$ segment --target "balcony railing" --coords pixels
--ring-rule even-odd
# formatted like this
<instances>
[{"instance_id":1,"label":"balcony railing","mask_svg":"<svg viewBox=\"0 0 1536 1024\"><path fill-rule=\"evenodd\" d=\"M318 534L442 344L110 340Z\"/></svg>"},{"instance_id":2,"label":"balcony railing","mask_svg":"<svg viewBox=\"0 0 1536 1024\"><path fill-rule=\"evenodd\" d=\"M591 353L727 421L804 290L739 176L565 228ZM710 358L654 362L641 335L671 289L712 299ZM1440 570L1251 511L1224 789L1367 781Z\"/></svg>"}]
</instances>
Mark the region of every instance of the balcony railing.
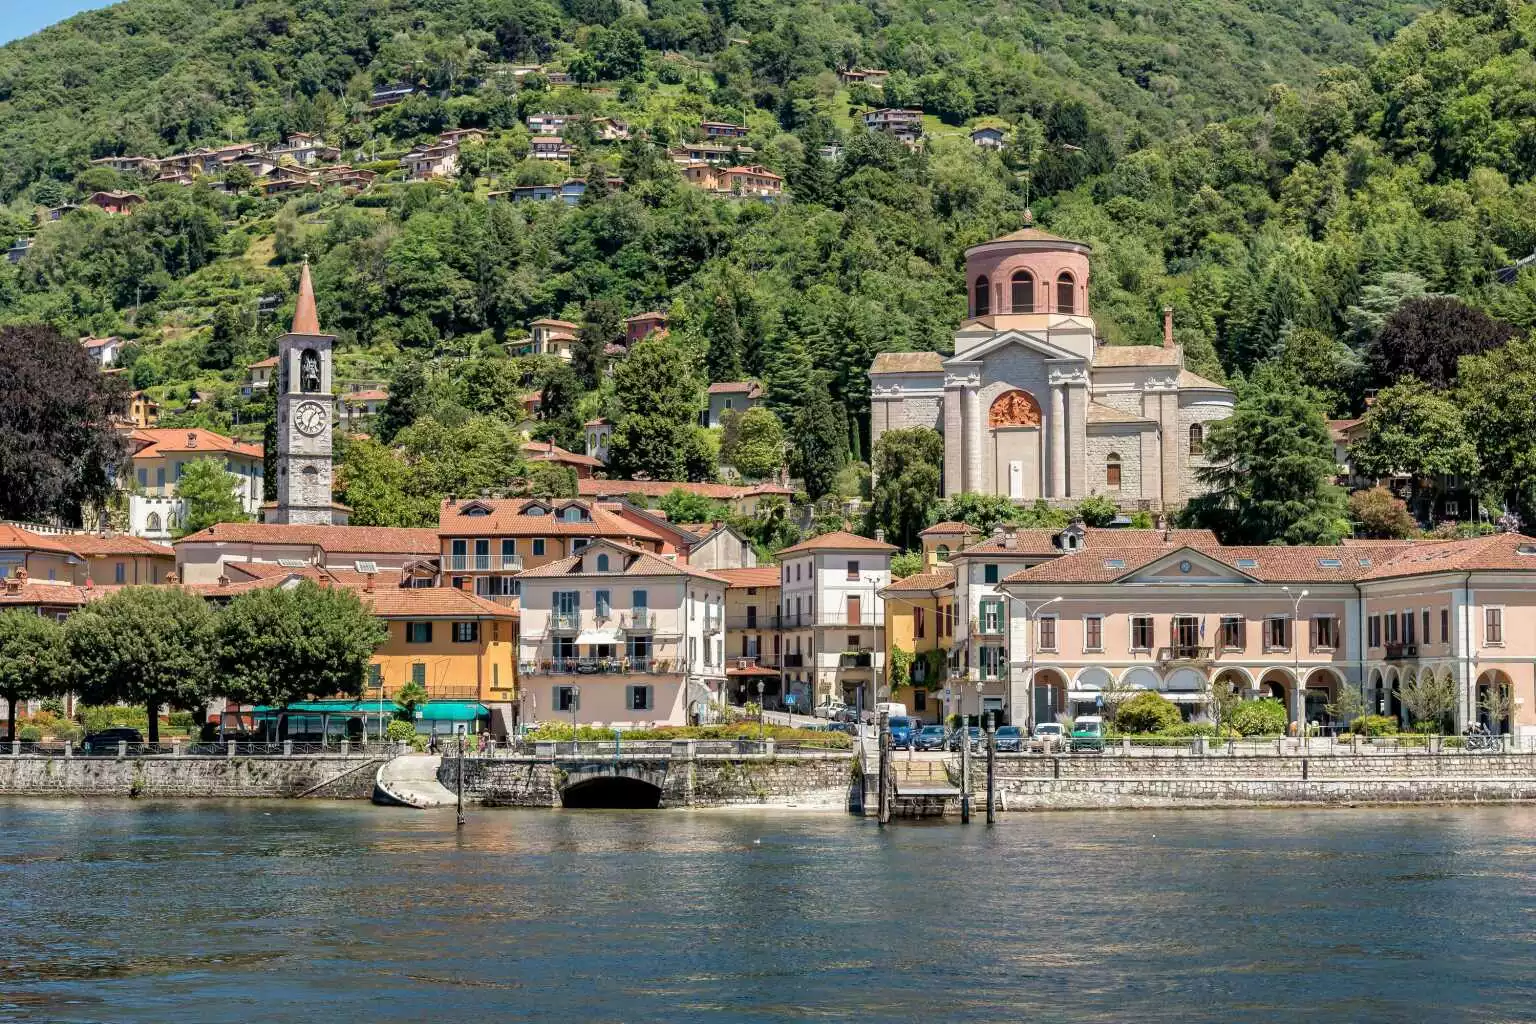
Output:
<instances>
[{"instance_id":1,"label":"balcony railing","mask_svg":"<svg viewBox=\"0 0 1536 1024\"><path fill-rule=\"evenodd\" d=\"M817 627L850 628L871 628L883 625L883 621L870 610L865 610L853 617L844 612L830 612L814 614L808 612L794 613L786 613L777 619L771 627L760 626L757 628L780 628L787 629Z\"/></svg>"},{"instance_id":2,"label":"balcony railing","mask_svg":"<svg viewBox=\"0 0 1536 1024\"><path fill-rule=\"evenodd\" d=\"M972 617L970 621L970 628L973 635L1002 635L1006 629L1005 620L1001 617L994 618L984 617Z\"/></svg>"},{"instance_id":3,"label":"balcony railing","mask_svg":"<svg viewBox=\"0 0 1536 1024\"><path fill-rule=\"evenodd\" d=\"M762 614L754 617L731 616L726 619L726 628L733 630L776 630L782 628L782 620L779 614Z\"/></svg>"},{"instance_id":4,"label":"balcony railing","mask_svg":"<svg viewBox=\"0 0 1536 1024\"><path fill-rule=\"evenodd\" d=\"M630 657L597 658L593 657L574 657L570 658L555 658L521 662L519 670L523 676L608 674L614 675L659 674L682 671L682 663L672 658Z\"/></svg>"},{"instance_id":5,"label":"balcony railing","mask_svg":"<svg viewBox=\"0 0 1536 1024\"><path fill-rule=\"evenodd\" d=\"M580 612L556 611L551 614L550 623L551 632L567 633L580 631Z\"/></svg>"},{"instance_id":6,"label":"balcony railing","mask_svg":"<svg viewBox=\"0 0 1536 1024\"><path fill-rule=\"evenodd\" d=\"M620 615L620 627L629 632L646 632L653 631L655 627L655 617L650 614L647 608L639 608Z\"/></svg>"},{"instance_id":7,"label":"balcony railing","mask_svg":"<svg viewBox=\"0 0 1536 1024\"><path fill-rule=\"evenodd\" d=\"M734 670L747 670L758 668L776 669L780 667L780 655L768 654L764 655L750 654L749 655L729 657L727 667Z\"/></svg>"},{"instance_id":8,"label":"balcony railing","mask_svg":"<svg viewBox=\"0 0 1536 1024\"><path fill-rule=\"evenodd\" d=\"M1176 644L1159 648L1156 653L1156 661L1165 664L1187 662L1206 662L1212 659L1214 648L1209 646L1205 646L1185 644Z\"/></svg>"},{"instance_id":9,"label":"balcony railing","mask_svg":"<svg viewBox=\"0 0 1536 1024\"><path fill-rule=\"evenodd\" d=\"M1418 656L1417 643L1387 643L1385 647L1385 656L1387 660L1411 659Z\"/></svg>"},{"instance_id":10,"label":"balcony railing","mask_svg":"<svg viewBox=\"0 0 1536 1024\"><path fill-rule=\"evenodd\" d=\"M782 655L783 665L786 668L792 668L796 669L805 667L805 655L801 653L791 653Z\"/></svg>"},{"instance_id":11,"label":"balcony railing","mask_svg":"<svg viewBox=\"0 0 1536 1024\"><path fill-rule=\"evenodd\" d=\"M868 651L859 651L857 652L842 652L839 657L839 667L846 669L865 669L873 667L873 653Z\"/></svg>"},{"instance_id":12,"label":"balcony railing","mask_svg":"<svg viewBox=\"0 0 1536 1024\"><path fill-rule=\"evenodd\" d=\"M723 617L719 615L706 615L704 619L704 631L707 633L720 632L723 628Z\"/></svg>"},{"instance_id":13,"label":"balcony railing","mask_svg":"<svg viewBox=\"0 0 1536 1024\"><path fill-rule=\"evenodd\" d=\"M478 554L450 554L446 559L448 571L521 571L523 567L522 556L517 554L482 555Z\"/></svg>"}]
</instances>

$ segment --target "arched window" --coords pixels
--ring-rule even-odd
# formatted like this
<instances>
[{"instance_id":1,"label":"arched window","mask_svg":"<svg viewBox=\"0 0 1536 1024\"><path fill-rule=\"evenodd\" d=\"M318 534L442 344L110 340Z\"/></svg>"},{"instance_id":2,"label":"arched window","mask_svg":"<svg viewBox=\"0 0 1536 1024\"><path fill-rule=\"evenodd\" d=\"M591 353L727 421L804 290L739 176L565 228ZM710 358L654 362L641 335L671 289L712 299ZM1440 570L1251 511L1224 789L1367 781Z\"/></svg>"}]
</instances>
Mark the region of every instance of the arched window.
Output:
<instances>
[{"instance_id":1,"label":"arched window","mask_svg":"<svg viewBox=\"0 0 1536 1024\"><path fill-rule=\"evenodd\" d=\"M1075 312L1075 281L1070 273L1063 271L1057 279L1056 288L1056 312L1060 313L1071 314Z\"/></svg>"},{"instance_id":2,"label":"arched window","mask_svg":"<svg viewBox=\"0 0 1536 1024\"><path fill-rule=\"evenodd\" d=\"M987 316L990 312L990 288L989 279L984 275L977 278L974 286L973 317Z\"/></svg>"},{"instance_id":3,"label":"arched window","mask_svg":"<svg viewBox=\"0 0 1536 1024\"><path fill-rule=\"evenodd\" d=\"M1110 453L1106 460L1106 486L1112 488L1120 488L1122 479L1122 466L1121 457L1116 453Z\"/></svg>"},{"instance_id":4,"label":"arched window","mask_svg":"<svg viewBox=\"0 0 1536 1024\"><path fill-rule=\"evenodd\" d=\"M1203 426L1198 423L1190 425L1189 432L1189 453L1192 455L1199 455L1203 454Z\"/></svg>"},{"instance_id":5,"label":"arched window","mask_svg":"<svg viewBox=\"0 0 1536 1024\"><path fill-rule=\"evenodd\" d=\"M609 572L609 556L606 554L599 554L596 558L596 570L599 572Z\"/></svg>"},{"instance_id":6,"label":"arched window","mask_svg":"<svg viewBox=\"0 0 1536 1024\"><path fill-rule=\"evenodd\" d=\"M150 512L146 520L146 532L159 532L163 529L161 519L158 513Z\"/></svg>"},{"instance_id":7,"label":"arched window","mask_svg":"<svg viewBox=\"0 0 1536 1024\"><path fill-rule=\"evenodd\" d=\"M1014 273L1011 280L1011 312L1016 313L1031 313L1035 311L1035 281L1032 275L1028 271L1022 270Z\"/></svg>"},{"instance_id":8,"label":"arched window","mask_svg":"<svg viewBox=\"0 0 1536 1024\"><path fill-rule=\"evenodd\" d=\"M948 545L941 544L937 547L936 552L937 557L943 561L948 561L951 552Z\"/></svg>"}]
</instances>

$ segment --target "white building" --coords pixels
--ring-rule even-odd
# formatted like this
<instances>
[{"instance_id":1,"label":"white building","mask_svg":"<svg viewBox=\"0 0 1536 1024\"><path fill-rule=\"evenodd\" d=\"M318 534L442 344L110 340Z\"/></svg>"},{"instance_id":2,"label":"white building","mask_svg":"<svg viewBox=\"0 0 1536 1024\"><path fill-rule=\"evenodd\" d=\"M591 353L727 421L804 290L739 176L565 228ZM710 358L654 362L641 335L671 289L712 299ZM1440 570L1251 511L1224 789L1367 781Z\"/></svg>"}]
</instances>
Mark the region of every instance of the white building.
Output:
<instances>
[{"instance_id":1,"label":"white building","mask_svg":"<svg viewBox=\"0 0 1536 1024\"><path fill-rule=\"evenodd\" d=\"M831 695L850 703L868 710L887 693L884 671L884 604L880 593L891 581L890 558L899 549L884 542L840 531L820 536L779 551L781 586L781 622L784 630L783 693L798 707L808 707Z\"/></svg>"}]
</instances>

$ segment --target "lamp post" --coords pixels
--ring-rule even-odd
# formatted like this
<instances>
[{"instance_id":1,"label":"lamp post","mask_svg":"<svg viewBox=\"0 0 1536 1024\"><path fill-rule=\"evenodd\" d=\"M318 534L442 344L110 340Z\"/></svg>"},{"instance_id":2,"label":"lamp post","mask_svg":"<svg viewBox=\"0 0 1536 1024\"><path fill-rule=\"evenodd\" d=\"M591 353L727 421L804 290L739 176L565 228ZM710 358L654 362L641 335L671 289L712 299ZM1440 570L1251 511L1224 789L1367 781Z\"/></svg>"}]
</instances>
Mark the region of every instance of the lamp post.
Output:
<instances>
[{"instance_id":1,"label":"lamp post","mask_svg":"<svg viewBox=\"0 0 1536 1024\"><path fill-rule=\"evenodd\" d=\"M1292 595L1290 586L1286 586L1282 589L1291 598L1293 605L1293 614L1291 622L1291 646L1293 657L1294 712L1299 738L1304 738L1306 733L1304 691L1299 674L1299 610L1301 603L1308 595L1309 591L1303 588L1298 594Z\"/></svg>"},{"instance_id":2,"label":"lamp post","mask_svg":"<svg viewBox=\"0 0 1536 1024\"><path fill-rule=\"evenodd\" d=\"M765 713L763 703L765 687L765 682L759 678L756 685L758 697L759 713L759 738L760 746L764 738L765 722Z\"/></svg>"},{"instance_id":3,"label":"lamp post","mask_svg":"<svg viewBox=\"0 0 1536 1024\"><path fill-rule=\"evenodd\" d=\"M573 755L579 754L577 727L577 716L580 693L580 686L572 684L570 688L570 709L573 729L572 750Z\"/></svg>"},{"instance_id":4,"label":"lamp post","mask_svg":"<svg viewBox=\"0 0 1536 1024\"><path fill-rule=\"evenodd\" d=\"M1036 723L1034 719L1035 709L1035 665L1036 637L1033 624L1034 618L1046 607L1062 600L1059 595L1040 602L1031 610L1027 601L1019 601L1025 612L1028 653L1027 699L1028 703L1026 718L1029 732L1032 736Z\"/></svg>"}]
</instances>

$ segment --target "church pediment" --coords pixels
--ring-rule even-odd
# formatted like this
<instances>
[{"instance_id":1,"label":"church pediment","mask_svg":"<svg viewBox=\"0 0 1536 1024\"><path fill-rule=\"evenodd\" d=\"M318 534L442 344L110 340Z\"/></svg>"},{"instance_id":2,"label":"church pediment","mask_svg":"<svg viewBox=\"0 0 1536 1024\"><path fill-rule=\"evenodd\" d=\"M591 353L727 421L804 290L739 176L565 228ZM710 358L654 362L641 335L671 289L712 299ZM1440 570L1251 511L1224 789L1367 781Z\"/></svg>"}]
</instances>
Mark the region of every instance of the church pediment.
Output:
<instances>
[{"instance_id":1,"label":"church pediment","mask_svg":"<svg viewBox=\"0 0 1536 1024\"><path fill-rule=\"evenodd\" d=\"M1194 585L1227 584L1256 582L1255 577L1236 569L1193 548L1183 547L1155 560L1121 581L1126 583L1161 584L1172 583Z\"/></svg>"},{"instance_id":2,"label":"church pediment","mask_svg":"<svg viewBox=\"0 0 1536 1024\"><path fill-rule=\"evenodd\" d=\"M1082 356L1052 343L1048 340L1047 332L1009 330L999 334L946 360L944 365L947 369L953 364L981 361L992 354L1014 345L1030 350L1046 360L1068 360L1084 363L1088 362Z\"/></svg>"}]
</instances>

